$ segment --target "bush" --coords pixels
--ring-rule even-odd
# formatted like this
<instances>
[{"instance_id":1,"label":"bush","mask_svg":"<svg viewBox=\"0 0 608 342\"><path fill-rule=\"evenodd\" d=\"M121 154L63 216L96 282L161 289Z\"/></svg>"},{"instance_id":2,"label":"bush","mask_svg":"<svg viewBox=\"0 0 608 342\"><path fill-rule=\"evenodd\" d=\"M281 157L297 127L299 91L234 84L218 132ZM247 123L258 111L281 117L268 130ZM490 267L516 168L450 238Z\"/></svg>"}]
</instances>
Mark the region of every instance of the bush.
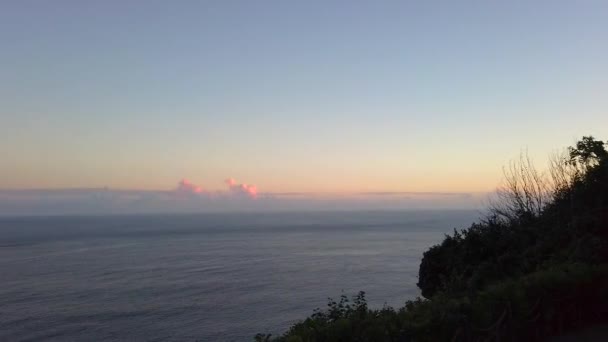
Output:
<instances>
[{"instance_id":1,"label":"bush","mask_svg":"<svg viewBox=\"0 0 608 342\"><path fill-rule=\"evenodd\" d=\"M603 142L586 136L562 157L552 159L551 181L536 171L528 158L522 158L519 166L512 166L506 174L507 185L499 191L501 202L493 204L486 219L445 237L441 244L432 247L424 253L420 267L418 284L424 298L409 301L401 308L368 309L364 291L350 300L344 295L337 301L330 300L326 310L317 310L309 317L293 326L283 335L273 339L270 335L257 334L256 341L463 341L494 339L509 340L533 340L607 319L608 297L608 153Z\"/></svg>"},{"instance_id":2,"label":"bush","mask_svg":"<svg viewBox=\"0 0 608 342\"><path fill-rule=\"evenodd\" d=\"M496 281L518 276L541 269L548 264L564 262L583 262L595 264L608 261L608 154L603 143L586 136L576 146L569 149L569 154L558 161L554 161L553 182L548 181L538 174L527 158L522 158L521 166L513 166L507 177L508 185L500 191L502 203L491 206L487 219L468 228L447 236L441 244L430 248L423 256L419 271L419 286L424 297L430 298L439 291L464 292L475 292ZM554 184L551 190L544 190L550 183Z\"/></svg>"}]
</instances>

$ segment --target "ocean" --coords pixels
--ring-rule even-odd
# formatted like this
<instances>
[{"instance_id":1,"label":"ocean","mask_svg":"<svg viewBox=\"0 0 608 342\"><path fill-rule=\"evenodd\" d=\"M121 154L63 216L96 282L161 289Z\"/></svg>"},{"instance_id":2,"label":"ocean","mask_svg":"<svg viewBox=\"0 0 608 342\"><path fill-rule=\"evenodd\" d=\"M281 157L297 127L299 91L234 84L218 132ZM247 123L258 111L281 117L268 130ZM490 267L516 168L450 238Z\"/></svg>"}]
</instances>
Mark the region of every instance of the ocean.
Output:
<instances>
[{"instance_id":1,"label":"ocean","mask_svg":"<svg viewBox=\"0 0 608 342\"><path fill-rule=\"evenodd\" d=\"M278 334L319 307L325 307L328 297L350 296L365 290L370 307L398 306L420 294L416 286L419 263L423 252L455 228L464 228L480 216L475 211L404 211L400 212L329 212L114 216L29 217L0 217L0 341L251 341L257 332Z\"/></svg>"}]
</instances>

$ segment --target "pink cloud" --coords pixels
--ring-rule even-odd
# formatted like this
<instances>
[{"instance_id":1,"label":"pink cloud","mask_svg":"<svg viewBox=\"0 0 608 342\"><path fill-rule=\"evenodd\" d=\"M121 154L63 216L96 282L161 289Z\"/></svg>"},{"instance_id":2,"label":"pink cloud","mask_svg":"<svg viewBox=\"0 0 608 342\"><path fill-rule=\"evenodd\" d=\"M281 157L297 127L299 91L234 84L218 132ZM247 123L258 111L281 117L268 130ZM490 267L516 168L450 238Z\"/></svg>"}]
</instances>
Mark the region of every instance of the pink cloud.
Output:
<instances>
[{"instance_id":1,"label":"pink cloud","mask_svg":"<svg viewBox=\"0 0 608 342\"><path fill-rule=\"evenodd\" d=\"M225 182L228 186L231 193L238 194L243 194L248 196L252 198L256 198L258 193L257 187L254 185L247 184L243 183L237 183L237 181L232 178L229 178L225 180Z\"/></svg>"},{"instance_id":2,"label":"pink cloud","mask_svg":"<svg viewBox=\"0 0 608 342\"><path fill-rule=\"evenodd\" d=\"M179 181L177 186L175 190L177 193L192 194L198 194L203 192L203 188L192 183L187 179L181 179L183 180Z\"/></svg>"}]
</instances>

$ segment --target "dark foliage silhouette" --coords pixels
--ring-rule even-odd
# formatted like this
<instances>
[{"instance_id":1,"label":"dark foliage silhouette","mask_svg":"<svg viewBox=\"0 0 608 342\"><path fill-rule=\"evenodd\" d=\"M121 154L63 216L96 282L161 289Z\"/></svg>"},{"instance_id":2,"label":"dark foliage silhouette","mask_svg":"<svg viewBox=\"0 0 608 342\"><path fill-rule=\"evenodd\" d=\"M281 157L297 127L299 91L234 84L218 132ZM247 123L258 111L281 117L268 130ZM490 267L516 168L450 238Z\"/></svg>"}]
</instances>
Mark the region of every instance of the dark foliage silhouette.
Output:
<instances>
[{"instance_id":1,"label":"dark foliage silhouette","mask_svg":"<svg viewBox=\"0 0 608 342\"><path fill-rule=\"evenodd\" d=\"M608 152L604 143L591 137L584 137L574 146L569 148L565 154L553 156L548 174L539 173L526 155L505 169L505 185L499 189L485 219L445 237L441 244L432 247L424 253L420 267L418 285L424 298L409 301L401 308L368 309L363 291L350 301L345 295L337 302L331 299L326 310L317 310L309 317L293 326L283 335L275 338L262 334L255 336L256 341L463 341L486 340L541 340L545 337L587 325L608 321Z\"/></svg>"}]
</instances>

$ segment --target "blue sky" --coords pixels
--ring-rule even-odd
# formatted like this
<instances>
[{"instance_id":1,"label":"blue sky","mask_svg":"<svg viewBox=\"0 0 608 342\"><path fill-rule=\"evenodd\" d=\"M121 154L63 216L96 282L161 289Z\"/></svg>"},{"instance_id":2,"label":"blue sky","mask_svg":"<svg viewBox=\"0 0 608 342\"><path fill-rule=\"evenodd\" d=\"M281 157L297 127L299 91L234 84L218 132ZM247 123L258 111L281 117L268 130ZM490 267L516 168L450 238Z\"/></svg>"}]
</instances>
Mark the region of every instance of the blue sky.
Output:
<instances>
[{"instance_id":1,"label":"blue sky","mask_svg":"<svg viewBox=\"0 0 608 342\"><path fill-rule=\"evenodd\" d=\"M608 3L604 1L308 1L13 1L0 3L0 138L0 189L102 187L151 190L171 189L183 177L214 191L224 189L224 179L232 176L267 192L362 192L369 191L476 192L491 191L501 179L501 168L525 148L542 164L547 153L568 145L586 133L607 140L608 110Z\"/></svg>"}]
</instances>

